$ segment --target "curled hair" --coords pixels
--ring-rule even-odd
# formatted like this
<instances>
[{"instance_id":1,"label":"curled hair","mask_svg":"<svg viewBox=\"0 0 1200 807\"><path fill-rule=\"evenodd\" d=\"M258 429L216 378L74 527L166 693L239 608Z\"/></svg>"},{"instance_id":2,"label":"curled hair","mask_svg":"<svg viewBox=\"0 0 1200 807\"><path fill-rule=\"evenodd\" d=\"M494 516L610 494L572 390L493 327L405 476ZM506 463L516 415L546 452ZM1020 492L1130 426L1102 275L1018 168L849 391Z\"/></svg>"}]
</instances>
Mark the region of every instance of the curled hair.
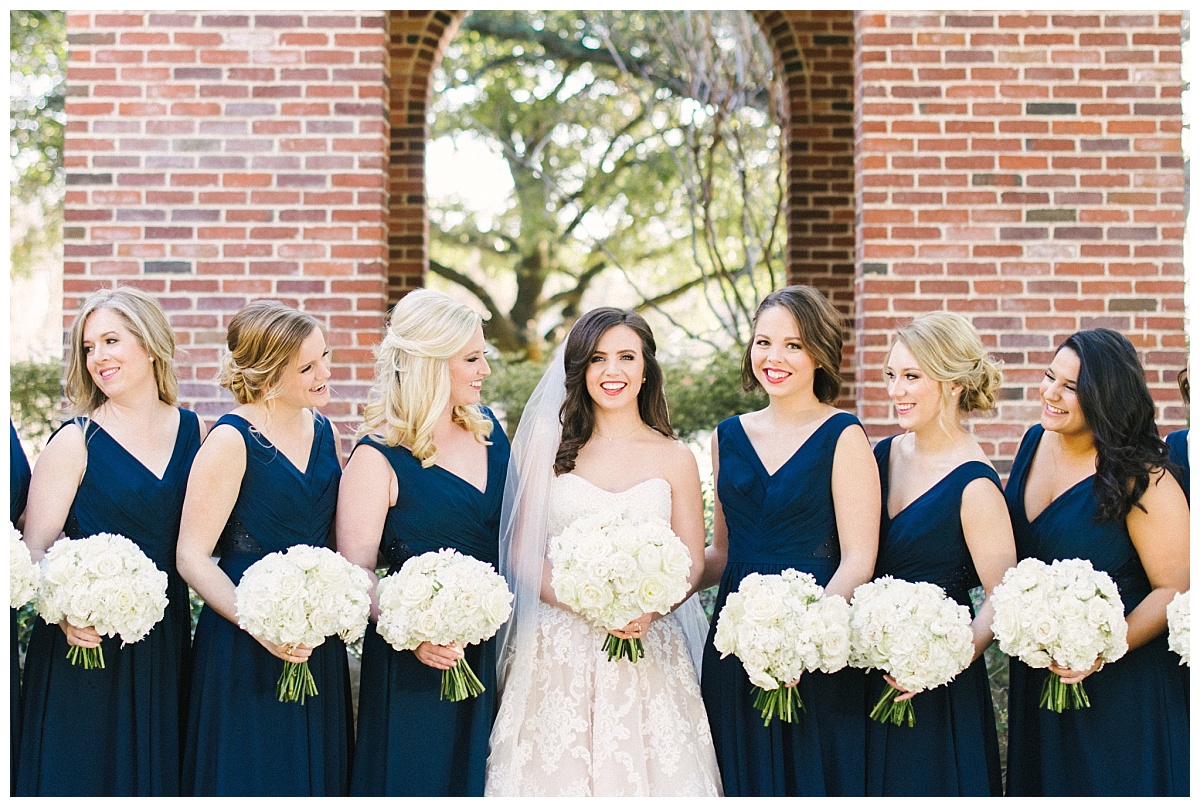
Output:
<instances>
[{"instance_id":1,"label":"curled hair","mask_svg":"<svg viewBox=\"0 0 1200 807\"><path fill-rule=\"evenodd\" d=\"M586 374L591 359L603 334L617 325L626 325L637 334L641 342L645 379L638 393L638 407L641 420L651 428L668 437L674 438L667 407L663 372L656 358L656 343L648 323L638 313L613 307L600 307L587 312L572 326L564 349L565 395L560 411L562 434L554 465L555 474L561 475L574 469L578 452L592 436L595 423L593 403L587 388Z\"/></svg>"},{"instance_id":2,"label":"curled hair","mask_svg":"<svg viewBox=\"0 0 1200 807\"><path fill-rule=\"evenodd\" d=\"M175 407L178 397L178 385L174 362L175 343L174 334L162 309L156 301L143 291L133 287L96 290L84 299L77 312L70 331L65 392L68 403L67 414L71 417L90 414L108 399L95 383L87 367L87 358L84 349L84 333L88 318L98 309L111 309L119 314L127 327L153 362L153 371L159 400Z\"/></svg>"},{"instance_id":3,"label":"curled hair","mask_svg":"<svg viewBox=\"0 0 1200 807\"><path fill-rule=\"evenodd\" d=\"M754 315L753 325L756 330L759 318L765 310L774 306L783 307L791 314L797 325L802 344L816 364L813 385L813 392L822 403L833 404L839 397L842 380L840 371L841 357L844 336L842 316L822 293L809 286L793 285L771 292L760 303ZM754 373L752 361L753 336L744 351L741 378L743 388L747 393L762 388Z\"/></svg>"},{"instance_id":4,"label":"curled hair","mask_svg":"<svg viewBox=\"0 0 1200 807\"><path fill-rule=\"evenodd\" d=\"M425 468L434 465L439 454L432 435L437 421L450 402L451 389L449 363L467 344L482 323L481 316L469 307L440 292L421 289L410 292L394 306L386 334L376 350L375 382L369 394L358 436L379 433L387 445L405 445ZM453 407L452 419L471 432L480 443L488 446L493 423L478 405Z\"/></svg>"},{"instance_id":5,"label":"curled hair","mask_svg":"<svg viewBox=\"0 0 1200 807\"><path fill-rule=\"evenodd\" d=\"M313 316L289 307L278 301L258 300L247 304L234 315L227 329L227 353L222 357L218 384L230 390L239 405L269 402L278 395L277 387L289 364L296 355L302 344L320 325Z\"/></svg>"},{"instance_id":6,"label":"curled hair","mask_svg":"<svg viewBox=\"0 0 1200 807\"><path fill-rule=\"evenodd\" d=\"M1079 357L1080 369L1076 384L1076 392L1083 415L1092 432L1097 454L1096 472L1093 482L1093 493L1099 505L1097 521L1123 520L1134 506L1146 511L1139 502L1148 487L1151 473L1170 470L1169 449L1160 436L1154 418L1154 406L1136 350L1126 337L1110 329L1099 328L1077 332L1062 343L1057 350L1069 349Z\"/></svg>"},{"instance_id":7,"label":"curled hair","mask_svg":"<svg viewBox=\"0 0 1200 807\"><path fill-rule=\"evenodd\" d=\"M916 359L920 367L934 380L939 382L942 405L952 405L961 416L973 411L989 411L995 408L997 394L1003 379L998 363L989 357L975 328L962 315L945 311L932 311L918 317L897 332L897 341L904 343ZM954 384L962 385L962 393L955 402L949 388Z\"/></svg>"}]
</instances>

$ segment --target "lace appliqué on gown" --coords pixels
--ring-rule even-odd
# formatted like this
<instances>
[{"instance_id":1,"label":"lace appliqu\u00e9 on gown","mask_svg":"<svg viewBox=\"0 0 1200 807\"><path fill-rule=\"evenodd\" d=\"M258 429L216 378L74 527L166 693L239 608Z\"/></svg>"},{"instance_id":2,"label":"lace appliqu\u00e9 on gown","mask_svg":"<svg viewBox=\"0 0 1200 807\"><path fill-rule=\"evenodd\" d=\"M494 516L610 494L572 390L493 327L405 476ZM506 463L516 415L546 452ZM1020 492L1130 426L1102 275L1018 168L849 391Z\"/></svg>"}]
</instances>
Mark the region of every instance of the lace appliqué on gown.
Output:
<instances>
[{"instance_id":1,"label":"lace appliqu\u00e9 on gown","mask_svg":"<svg viewBox=\"0 0 1200 807\"><path fill-rule=\"evenodd\" d=\"M695 669L674 614L653 621L643 641L645 656L635 664L624 661L610 662L601 648L606 634L573 612L539 603L537 641L531 676L508 682L492 732L486 784L486 795L602 795L606 796L721 795L720 780L709 726ZM582 515L613 508L670 520L670 486L664 479L650 479L619 493L608 492L571 473L553 481L548 529L555 535Z\"/></svg>"}]
</instances>

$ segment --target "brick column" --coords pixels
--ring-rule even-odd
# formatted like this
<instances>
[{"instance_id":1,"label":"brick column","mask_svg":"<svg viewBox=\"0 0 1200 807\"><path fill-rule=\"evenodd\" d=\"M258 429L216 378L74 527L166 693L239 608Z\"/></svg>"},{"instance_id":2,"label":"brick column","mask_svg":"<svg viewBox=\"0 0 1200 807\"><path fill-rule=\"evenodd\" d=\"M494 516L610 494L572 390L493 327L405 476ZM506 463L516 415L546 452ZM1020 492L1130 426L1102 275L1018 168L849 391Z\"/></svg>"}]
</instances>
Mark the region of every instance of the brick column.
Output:
<instances>
[{"instance_id":1,"label":"brick column","mask_svg":"<svg viewBox=\"0 0 1200 807\"><path fill-rule=\"evenodd\" d=\"M385 301L389 65L385 12L278 13L198 12L70 12L65 199L64 324L69 327L80 299L95 288L123 284L144 288L163 304L178 335L182 399L208 419L232 407L232 398L213 382L228 320L245 302L258 298L276 298L316 315L325 324L332 349L334 399L325 411L352 432L373 372L371 350L381 332Z\"/></svg>"},{"instance_id":2,"label":"brick column","mask_svg":"<svg viewBox=\"0 0 1200 807\"><path fill-rule=\"evenodd\" d=\"M858 230L858 411L875 435L889 433L890 413L879 372L894 328L920 312L943 307L969 316L992 351L1005 361L1005 390L997 418L975 418L975 431L1003 473L1007 471L1022 434L1039 417L1038 384L1057 344L1077 329L1105 326L1128 335L1140 351L1163 430L1180 427L1185 413L1173 378L1185 361L1182 243L1184 206L1181 140L1181 18L1178 12L896 12L861 12L857 24L859 225Z\"/></svg>"}]
</instances>

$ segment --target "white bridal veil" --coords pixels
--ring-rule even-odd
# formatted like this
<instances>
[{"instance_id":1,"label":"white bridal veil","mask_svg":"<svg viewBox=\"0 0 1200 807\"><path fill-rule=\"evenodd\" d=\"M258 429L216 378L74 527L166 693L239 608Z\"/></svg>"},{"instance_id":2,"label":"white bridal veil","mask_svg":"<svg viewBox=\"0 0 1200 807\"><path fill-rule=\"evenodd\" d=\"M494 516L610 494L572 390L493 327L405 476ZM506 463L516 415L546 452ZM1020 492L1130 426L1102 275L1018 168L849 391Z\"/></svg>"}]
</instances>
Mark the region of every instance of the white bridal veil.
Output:
<instances>
[{"instance_id":1,"label":"white bridal veil","mask_svg":"<svg viewBox=\"0 0 1200 807\"><path fill-rule=\"evenodd\" d=\"M498 686L504 700L528 698L532 679L531 671L537 628L536 608L539 601L548 540L547 529L553 467L561 437L560 411L565 395L564 347L560 346L547 370L529 399L513 440L503 500L500 529L500 571L514 592L513 615L498 633ZM688 648L698 675L700 670L700 657L707 633L707 621L697 597L693 595L674 611L684 631Z\"/></svg>"}]
</instances>

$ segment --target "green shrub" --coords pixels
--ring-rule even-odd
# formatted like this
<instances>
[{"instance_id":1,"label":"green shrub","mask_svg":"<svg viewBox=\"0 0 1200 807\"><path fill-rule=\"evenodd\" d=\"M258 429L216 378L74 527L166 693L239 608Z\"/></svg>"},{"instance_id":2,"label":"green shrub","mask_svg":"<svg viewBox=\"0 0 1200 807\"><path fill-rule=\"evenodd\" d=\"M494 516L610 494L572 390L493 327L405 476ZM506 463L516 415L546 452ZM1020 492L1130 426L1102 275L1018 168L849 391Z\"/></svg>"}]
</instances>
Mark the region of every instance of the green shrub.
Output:
<instances>
[{"instance_id":1,"label":"green shrub","mask_svg":"<svg viewBox=\"0 0 1200 807\"><path fill-rule=\"evenodd\" d=\"M10 409L12 417L23 440L29 443L25 447L28 454L34 445L42 446L52 431L52 422L62 399L61 364L57 362L42 362L18 361L10 364Z\"/></svg>"},{"instance_id":2,"label":"green shrub","mask_svg":"<svg viewBox=\"0 0 1200 807\"><path fill-rule=\"evenodd\" d=\"M766 405L766 394L760 391L745 393L741 387L741 350L733 347L717 353L705 361L673 360L663 366L666 382L666 392L672 424L683 439L690 439L699 433L713 430L719 422L731 416L761 408Z\"/></svg>"}]
</instances>

